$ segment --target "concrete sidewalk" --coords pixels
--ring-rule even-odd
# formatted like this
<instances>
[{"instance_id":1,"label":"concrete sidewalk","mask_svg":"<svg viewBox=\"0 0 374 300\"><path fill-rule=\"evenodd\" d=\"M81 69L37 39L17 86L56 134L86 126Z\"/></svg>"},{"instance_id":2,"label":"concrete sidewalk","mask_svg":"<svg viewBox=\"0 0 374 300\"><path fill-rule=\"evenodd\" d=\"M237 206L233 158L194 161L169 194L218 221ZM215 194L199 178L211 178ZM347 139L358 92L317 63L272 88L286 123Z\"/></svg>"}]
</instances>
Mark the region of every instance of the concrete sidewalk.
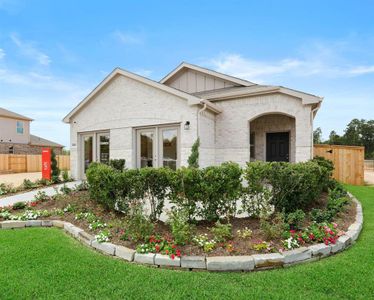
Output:
<instances>
[{"instance_id":1,"label":"concrete sidewalk","mask_svg":"<svg viewBox=\"0 0 374 300\"><path fill-rule=\"evenodd\" d=\"M39 189L11 196L2 198L0 198L0 207L4 207L10 205L12 205L17 202L26 202L33 201L35 196L38 192L43 191L49 196L52 196L56 194L56 189L60 189L64 184L59 184L52 187L41 188ZM66 186L70 188L75 188L75 186L80 184L82 182L80 181L75 181L71 182L65 183Z\"/></svg>"}]
</instances>

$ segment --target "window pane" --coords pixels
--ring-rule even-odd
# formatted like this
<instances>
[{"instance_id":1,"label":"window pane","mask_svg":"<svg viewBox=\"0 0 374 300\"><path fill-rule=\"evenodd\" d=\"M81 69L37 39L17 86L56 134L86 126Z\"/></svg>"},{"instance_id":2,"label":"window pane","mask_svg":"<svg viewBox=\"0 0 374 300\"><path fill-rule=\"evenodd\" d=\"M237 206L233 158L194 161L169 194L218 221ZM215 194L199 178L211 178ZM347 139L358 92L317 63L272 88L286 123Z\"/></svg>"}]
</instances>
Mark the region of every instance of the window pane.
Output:
<instances>
[{"instance_id":1,"label":"window pane","mask_svg":"<svg viewBox=\"0 0 374 300\"><path fill-rule=\"evenodd\" d=\"M177 155L177 129L164 129L166 130L162 130L163 150L163 166L165 167L169 167L174 170L176 169Z\"/></svg>"},{"instance_id":2,"label":"window pane","mask_svg":"<svg viewBox=\"0 0 374 300\"><path fill-rule=\"evenodd\" d=\"M90 164L93 160L93 137L91 136L86 136L88 137L84 137L84 171L86 172Z\"/></svg>"},{"instance_id":3,"label":"window pane","mask_svg":"<svg viewBox=\"0 0 374 300\"><path fill-rule=\"evenodd\" d=\"M100 158L99 158L101 163L109 163L109 158L110 154L109 150L110 146L110 136L108 135L100 135L99 143L100 151Z\"/></svg>"},{"instance_id":4,"label":"window pane","mask_svg":"<svg viewBox=\"0 0 374 300\"><path fill-rule=\"evenodd\" d=\"M143 132L145 133L140 133L140 160L141 168L146 167L153 167L153 133L151 132Z\"/></svg>"},{"instance_id":5,"label":"window pane","mask_svg":"<svg viewBox=\"0 0 374 300\"><path fill-rule=\"evenodd\" d=\"M17 127L16 130L18 134L22 134L24 133L23 122L21 121L17 121L16 126Z\"/></svg>"}]
</instances>

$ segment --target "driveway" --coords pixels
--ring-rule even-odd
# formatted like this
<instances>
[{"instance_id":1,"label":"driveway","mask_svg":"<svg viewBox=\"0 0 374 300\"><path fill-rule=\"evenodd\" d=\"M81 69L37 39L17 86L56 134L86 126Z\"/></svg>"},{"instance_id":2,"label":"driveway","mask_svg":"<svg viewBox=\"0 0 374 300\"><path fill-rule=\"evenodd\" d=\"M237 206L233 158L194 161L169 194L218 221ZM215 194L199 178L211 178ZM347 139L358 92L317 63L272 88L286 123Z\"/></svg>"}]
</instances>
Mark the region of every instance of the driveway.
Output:
<instances>
[{"instance_id":1,"label":"driveway","mask_svg":"<svg viewBox=\"0 0 374 300\"><path fill-rule=\"evenodd\" d=\"M34 173L23 173L5 174L1 174L0 177L0 183L12 184L15 188L16 187L22 184L24 179L28 179L32 181L34 181L41 178L42 177L41 172L36 172Z\"/></svg>"},{"instance_id":2,"label":"driveway","mask_svg":"<svg viewBox=\"0 0 374 300\"><path fill-rule=\"evenodd\" d=\"M365 179L365 182L371 185L374 185L374 171L365 170L365 176L364 174Z\"/></svg>"}]
</instances>

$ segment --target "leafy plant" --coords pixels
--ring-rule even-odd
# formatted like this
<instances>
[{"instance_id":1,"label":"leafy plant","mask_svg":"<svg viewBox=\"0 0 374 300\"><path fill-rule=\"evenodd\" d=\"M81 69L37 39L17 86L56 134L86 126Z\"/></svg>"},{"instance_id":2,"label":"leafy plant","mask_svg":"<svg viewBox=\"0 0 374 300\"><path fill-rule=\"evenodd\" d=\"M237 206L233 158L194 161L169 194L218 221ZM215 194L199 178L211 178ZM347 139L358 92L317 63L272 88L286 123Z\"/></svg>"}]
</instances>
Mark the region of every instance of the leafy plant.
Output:
<instances>
[{"instance_id":1,"label":"leafy plant","mask_svg":"<svg viewBox=\"0 0 374 300\"><path fill-rule=\"evenodd\" d=\"M175 243L179 245L183 245L188 241L189 241L192 235L193 227L189 222L188 213L186 210L173 208L169 215L168 225L169 223L171 230Z\"/></svg>"},{"instance_id":2,"label":"leafy plant","mask_svg":"<svg viewBox=\"0 0 374 300\"><path fill-rule=\"evenodd\" d=\"M57 163L56 155L53 149L52 148L51 155L51 178L52 182L56 183L60 182L60 174L61 172L58 166L58 161Z\"/></svg>"},{"instance_id":3,"label":"leafy plant","mask_svg":"<svg viewBox=\"0 0 374 300\"><path fill-rule=\"evenodd\" d=\"M305 212L299 209L295 211L287 214L286 217L286 222L289 224L292 229L296 229L300 228L305 218Z\"/></svg>"},{"instance_id":4,"label":"leafy plant","mask_svg":"<svg viewBox=\"0 0 374 300\"><path fill-rule=\"evenodd\" d=\"M256 243L255 242L252 246L252 250L253 249L256 251L264 253L270 253L275 252L275 248L273 244L271 242L261 241Z\"/></svg>"},{"instance_id":5,"label":"leafy plant","mask_svg":"<svg viewBox=\"0 0 374 300\"><path fill-rule=\"evenodd\" d=\"M110 166L115 169L119 171L123 171L125 170L125 166L126 160L124 159L110 159L109 162L109 166Z\"/></svg>"},{"instance_id":6,"label":"leafy plant","mask_svg":"<svg viewBox=\"0 0 374 300\"><path fill-rule=\"evenodd\" d=\"M23 182L22 186L23 186L24 189L32 189L38 187L38 184L28 179L24 179Z\"/></svg>"},{"instance_id":7,"label":"leafy plant","mask_svg":"<svg viewBox=\"0 0 374 300\"><path fill-rule=\"evenodd\" d=\"M72 181L72 179L69 174L68 170L64 169L63 171L62 169L62 178L63 182L67 182Z\"/></svg>"},{"instance_id":8,"label":"leafy plant","mask_svg":"<svg viewBox=\"0 0 374 300\"><path fill-rule=\"evenodd\" d=\"M217 221L214 226L210 230L214 236L214 240L218 242L223 242L227 240L232 239L232 225L228 223L227 224L223 224L219 221Z\"/></svg>"},{"instance_id":9,"label":"leafy plant","mask_svg":"<svg viewBox=\"0 0 374 300\"><path fill-rule=\"evenodd\" d=\"M210 241L207 234L201 234L196 236L191 240L195 243L195 244L202 248L204 252L210 252L215 249L216 242L214 239Z\"/></svg>"},{"instance_id":10,"label":"leafy plant","mask_svg":"<svg viewBox=\"0 0 374 300\"><path fill-rule=\"evenodd\" d=\"M154 228L153 223L147 218L143 215L142 206L138 205L133 207L130 215L126 223L126 230L125 234L127 238L132 240L136 242L140 241L144 241L148 239L152 235Z\"/></svg>"},{"instance_id":11,"label":"leafy plant","mask_svg":"<svg viewBox=\"0 0 374 300\"><path fill-rule=\"evenodd\" d=\"M36 195L34 197L35 200L38 201L43 202L49 200L49 195L48 197L45 191L38 191Z\"/></svg>"},{"instance_id":12,"label":"leafy plant","mask_svg":"<svg viewBox=\"0 0 374 300\"><path fill-rule=\"evenodd\" d=\"M244 239L249 239L252 235L252 230L246 227L245 228L240 230L241 229L237 230L237 234L239 238Z\"/></svg>"},{"instance_id":13,"label":"leafy plant","mask_svg":"<svg viewBox=\"0 0 374 300\"><path fill-rule=\"evenodd\" d=\"M267 239L270 240L277 238L279 238L282 234L286 226L285 227L284 218L284 214L282 213L275 213L275 214L272 218L266 219L264 218L260 220L260 226L261 230Z\"/></svg>"},{"instance_id":14,"label":"leafy plant","mask_svg":"<svg viewBox=\"0 0 374 300\"><path fill-rule=\"evenodd\" d=\"M100 231L96 236L95 234L95 239L100 243L109 242L111 237L111 232L110 234L109 230L104 230Z\"/></svg>"},{"instance_id":15,"label":"leafy plant","mask_svg":"<svg viewBox=\"0 0 374 300\"><path fill-rule=\"evenodd\" d=\"M191 153L187 161L190 168L199 168L199 152L200 140L198 137L197 139L192 146L191 151Z\"/></svg>"},{"instance_id":16,"label":"leafy plant","mask_svg":"<svg viewBox=\"0 0 374 300\"><path fill-rule=\"evenodd\" d=\"M65 183L60 189L61 193L64 195L69 195L72 191L71 187L70 189Z\"/></svg>"},{"instance_id":17,"label":"leafy plant","mask_svg":"<svg viewBox=\"0 0 374 300\"><path fill-rule=\"evenodd\" d=\"M20 210L25 208L26 207L26 203L21 201L19 202L14 203L12 207L14 211L15 210Z\"/></svg>"}]
</instances>

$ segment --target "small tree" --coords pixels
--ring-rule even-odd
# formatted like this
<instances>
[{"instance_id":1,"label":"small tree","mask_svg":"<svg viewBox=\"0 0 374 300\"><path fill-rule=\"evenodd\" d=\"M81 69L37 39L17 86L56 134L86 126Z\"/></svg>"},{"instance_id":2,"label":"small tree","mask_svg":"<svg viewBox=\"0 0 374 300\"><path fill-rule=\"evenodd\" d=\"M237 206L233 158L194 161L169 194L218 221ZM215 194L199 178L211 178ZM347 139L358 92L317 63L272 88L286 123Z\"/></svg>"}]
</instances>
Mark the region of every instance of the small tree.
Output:
<instances>
[{"instance_id":1,"label":"small tree","mask_svg":"<svg viewBox=\"0 0 374 300\"><path fill-rule=\"evenodd\" d=\"M60 179L60 170L58 166L58 164L54 150L52 150L51 155L51 166L52 172L51 176L52 182L58 182Z\"/></svg>"},{"instance_id":2,"label":"small tree","mask_svg":"<svg viewBox=\"0 0 374 300\"><path fill-rule=\"evenodd\" d=\"M200 140L198 137L197 139L193 145L191 151L191 153L188 159L188 166L194 168L199 168L199 152Z\"/></svg>"}]
</instances>

